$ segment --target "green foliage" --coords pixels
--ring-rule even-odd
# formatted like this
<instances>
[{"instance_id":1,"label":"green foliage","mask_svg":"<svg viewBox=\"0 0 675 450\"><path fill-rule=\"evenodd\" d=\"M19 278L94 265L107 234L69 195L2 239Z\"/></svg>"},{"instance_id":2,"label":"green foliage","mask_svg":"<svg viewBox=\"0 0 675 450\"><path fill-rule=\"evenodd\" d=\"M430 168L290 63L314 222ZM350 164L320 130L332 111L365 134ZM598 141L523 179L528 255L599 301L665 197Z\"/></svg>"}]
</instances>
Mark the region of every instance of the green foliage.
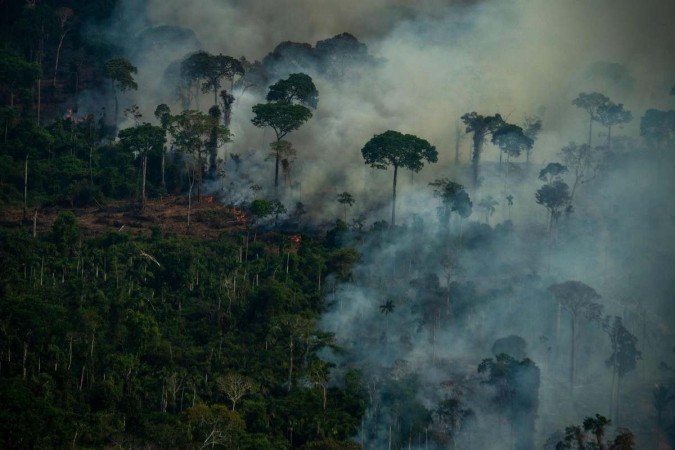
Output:
<instances>
[{"instance_id":1,"label":"green foliage","mask_svg":"<svg viewBox=\"0 0 675 450\"><path fill-rule=\"evenodd\" d=\"M610 127L627 123L631 121L633 117L631 112L623 109L623 104L616 104L610 101L598 107L597 112L597 119L603 126Z\"/></svg>"},{"instance_id":2,"label":"green foliage","mask_svg":"<svg viewBox=\"0 0 675 450\"><path fill-rule=\"evenodd\" d=\"M613 320L608 315L603 322L603 328L610 338L612 353L606 362L606 365L611 368L618 376L622 378L629 372L636 369L637 362L641 357L642 353L637 348L637 337L632 334L623 324L621 317L615 316Z\"/></svg>"},{"instance_id":3,"label":"green foliage","mask_svg":"<svg viewBox=\"0 0 675 450\"><path fill-rule=\"evenodd\" d=\"M273 206L271 201L264 199L256 199L251 202L250 209L251 213L257 220L261 220L273 214Z\"/></svg>"},{"instance_id":4,"label":"green foliage","mask_svg":"<svg viewBox=\"0 0 675 450\"><path fill-rule=\"evenodd\" d=\"M71 211L66 211L60 213L52 227L52 238L55 245L63 252L65 252L73 249L79 236L79 232L75 215Z\"/></svg>"},{"instance_id":5,"label":"green foliage","mask_svg":"<svg viewBox=\"0 0 675 450\"><path fill-rule=\"evenodd\" d=\"M592 120L598 120L598 110L609 102L609 98L602 94L595 92L591 93L580 93L572 102L572 104L586 111Z\"/></svg>"},{"instance_id":6,"label":"green foliage","mask_svg":"<svg viewBox=\"0 0 675 450\"><path fill-rule=\"evenodd\" d=\"M468 194L463 185L449 180L448 178L440 178L428 184L434 188L434 195L441 199L442 205L439 209L439 216L442 222L447 223L449 221L451 212L455 212L463 219L471 215L473 205Z\"/></svg>"},{"instance_id":7,"label":"green foliage","mask_svg":"<svg viewBox=\"0 0 675 450\"><path fill-rule=\"evenodd\" d=\"M265 99L269 102L276 102L290 104L297 102L308 106L315 109L318 105L318 92L310 76L303 73L292 73L287 79L281 80L269 87L269 91Z\"/></svg>"},{"instance_id":8,"label":"green foliage","mask_svg":"<svg viewBox=\"0 0 675 450\"><path fill-rule=\"evenodd\" d=\"M134 127L121 130L118 137L121 143L129 152L138 154L142 156L148 155L151 152L161 154L163 146L166 141L164 130L160 127L146 123Z\"/></svg>"},{"instance_id":9,"label":"green foliage","mask_svg":"<svg viewBox=\"0 0 675 450\"><path fill-rule=\"evenodd\" d=\"M329 387L327 381L336 369L318 359L318 351L333 344L331 335L317 330L314 324L324 305L317 288L317 277L326 277L329 269L345 276L355 256L352 251L332 251L307 236L298 252L280 254L261 242L250 243L246 257L239 261L239 247L246 237L240 233L212 241L170 237L143 238L116 232L94 239L82 238L74 214L64 212L54 224L53 233L35 238L21 232L0 231L0 337L3 352L21 355L25 341L28 345L24 379L21 357L4 360L0 370L2 413L22 411L3 418L2 447L33 446L42 448L69 446L77 431L76 446L98 448L115 439L178 448L193 445L234 445L252 450L290 448L288 426L294 426L293 442L297 447L326 439L345 442L355 433L365 406L365 397L358 373L345 374L344 381ZM219 384L234 372L256 387L236 403L236 412ZM292 390L286 393L289 363L288 342L294 342ZM269 235L263 239L285 242L285 236Z\"/></svg>"},{"instance_id":10,"label":"green foliage","mask_svg":"<svg viewBox=\"0 0 675 450\"><path fill-rule=\"evenodd\" d=\"M273 129L279 141L289 133L297 129L312 117L311 111L307 108L301 105L282 103L268 103L266 104L258 104L253 106L253 111L254 117L251 122L258 128L269 127Z\"/></svg>"},{"instance_id":11,"label":"green foliage","mask_svg":"<svg viewBox=\"0 0 675 450\"><path fill-rule=\"evenodd\" d=\"M434 146L430 145L429 142L416 136L409 134L405 135L396 131L389 130L381 134L376 135L368 141L361 151L366 164L378 169L386 169L390 166L407 169L416 172L420 171L424 165L423 161L430 163L437 162L438 154Z\"/></svg>"},{"instance_id":12,"label":"green foliage","mask_svg":"<svg viewBox=\"0 0 675 450\"><path fill-rule=\"evenodd\" d=\"M633 434L630 430L623 428L618 428L614 440L608 442L605 437L607 427L611 425L611 421L600 414L596 414L595 417L586 417L583 422L582 426L574 425L566 427L563 440L558 442L556 446L557 450L569 449L584 450L598 449L625 450L633 450L635 447L635 438ZM588 442L589 438L586 434L590 432L595 442Z\"/></svg>"},{"instance_id":13,"label":"green foliage","mask_svg":"<svg viewBox=\"0 0 675 450\"><path fill-rule=\"evenodd\" d=\"M672 141L675 137L675 110L664 111L655 109L648 109L641 119L640 128L640 135L657 144L659 144Z\"/></svg>"},{"instance_id":14,"label":"green foliage","mask_svg":"<svg viewBox=\"0 0 675 450\"><path fill-rule=\"evenodd\" d=\"M518 157L523 151L528 152L531 150L534 142L533 139L526 135L523 129L517 125L509 124L504 124L492 133L492 142L499 147L501 151L502 151L511 157Z\"/></svg>"},{"instance_id":15,"label":"green foliage","mask_svg":"<svg viewBox=\"0 0 675 450\"><path fill-rule=\"evenodd\" d=\"M560 179L560 176L568 171L567 166L561 164L556 162L548 163L545 168L540 171L538 178L543 181L550 184L552 182L557 179Z\"/></svg>"},{"instance_id":16,"label":"green foliage","mask_svg":"<svg viewBox=\"0 0 675 450\"><path fill-rule=\"evenodd\" d=\"M39 64L34 62L29 62L18 56L4 49L0 49L0 85L5 87L15 95L21 90L31 88L37 79L42 76L42 70Z\"/></svg>"},{"instance_id":17,"label":"green foliage","mask_svg":"<svg viewBox=\"0 0 675 450\"><path fill-rule=\"evenodd\" d=\"M555 180L542 186L535 194L535 198L537 203L545 207L549 213L549 230L561 215L564 208L568 205L570 201L569 187L563 180Z\"/></svg>"},{"instance_id":18,"label":"green foliage","mask_svg":"<svg viewBox=\"0 0 675 450\"><path fill-rule=\"evenodd\" d=\"M124 58L114 58L105 62L103 70L106 78L110 79L114 89L122 91L137 90L138 86L133 77L133 75L137 73L137 68Z\"/></svg>"}]
</instances>

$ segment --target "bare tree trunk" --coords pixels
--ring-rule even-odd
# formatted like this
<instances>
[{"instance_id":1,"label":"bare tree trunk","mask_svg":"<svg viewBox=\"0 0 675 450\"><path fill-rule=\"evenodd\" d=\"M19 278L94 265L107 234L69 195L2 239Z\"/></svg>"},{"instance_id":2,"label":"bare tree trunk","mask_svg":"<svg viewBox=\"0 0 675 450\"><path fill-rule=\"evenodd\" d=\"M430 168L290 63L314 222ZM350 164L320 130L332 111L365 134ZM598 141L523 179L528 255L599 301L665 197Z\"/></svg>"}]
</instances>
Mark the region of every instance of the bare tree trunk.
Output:
<instances>
[{"instance_id":1,"label":"bare tree trunk","mask_svg":"<svg viewBox=\"0 0 675 450\"><path fill-rule=\"evenodd\" d=\"M36 236L36 230L37 220L38 208L35 208L33 218L33 222L32 235L34 239Z\"/></svg>"},{"instance_id":2,"label":"bare tree trunk","mask_svg":"<svg viewBox=\"0 0 675 450\"><path fill-rule=\"evenodd\" d=\"M592 137L592 132L593 118L592 114L589 113L590 117L589 123L589 127L588 142L589 148L591 147Z\"/></svg>"},{"instance_id":3,"label":"bare tree trunk","mask_svg":"<svg viewBox=\"0 0 675 450\"><path fill-rule=\"evenodd\" d=\"M166 152L163 148L161 158L161 181L163 190L166 190L165 177L165 160Z\"/></svg>"},{"instance_id":4,"label":"bare tree trunk","mask_svg":"<svg viewBox=\"0 0 675 450\"><path fill-rule=\"evenodd\" d=\"M58 45L57 50L55 61L55 65L53 83L54 88L56 85L56 81L58 70L60 57L60 53L65 37L70 30L71 29L68 29L62 34Z\"/></svg>"},{"instance_id":5,"label":"bare tree trunk","mask_svg":"<svg viewBox=\"0 0 675 450\"><path fill-rule=\"evenodd\" d=\"M26 379L27 371L26 364L27 360L28 348L28 343L24 341L23 346L22 371L23 377L23 379Z\"/></svg>"},{"instance_id":6,"label":"bare tree trunk","mask_svg":"<svg viewBox=\"0 0 675 450\"><path fill-rule=\"evenodd\" d=\"M461 129L459 119L458 119L457 123L455 141L455 163L459 163L460 144L461 140Z\"/></svg>"},{"instance_id":7,"label":"bare tree trunk","mask_svg":"<svg viewBox=\"0 0 675 450\"><path fill-rule=\"evenodd\" d=\"M279 162L280 162L279 147L280 138L277 138L275 149L275 185L274 185L276 190L278 186L278 184Z\"/></svg>"},{"instance_id":8,"label":"bare tree trunk","mask_svg":"<svg viewBox=\"0 0 675 450\"><path fill-rule=\"evenodd\" d=\"M142 167L142 173L141 202L141 206L143 212L145 210L146 202L146 187L147 165L147 151L143 154Z\"/></svg>"},{"instance_id":9,"label":"bare tree trunk","mask_svg":"<svg viewBox=\"0 0 675 450\"><path fill-rule=\"evenodd\" d=\"M38 127L40 125L41 111L41 79L37 79L37 95L38 99L37 104L37 117L36 119Z\"/></svg>"},{"instance_id":10,"label":"bare tree trunk","mask_svg":"<svg viewBox=\"0 0 675 450\"><path fill-rule=\"evenodd\" d=\"M570 391L573 396L574 390L575 375L576 363L575 359L576 357L576 318L574 315L572 318L572 326L571 349L570 374Z\"/></svg>"},{"instance_id":11,"label":"bare tree trunk","mask_svg":"<svg viewBox=\"0 0 675 450\"><path fill-rule=\"evenodd\" d=\"M114 83L114 80L111 80L112 88L114 96L115 103L114 120L114 124L115 134L117 134L118 114L119 109L119 105L118 98Z\"/></svg>"},{"instance_id":12,"label":"bare tree trunk","mask_svg":"<svg viewBox=\"0 0 675 450\"><path fill-rule=\"evenodd\" d=\"M190 180L190 185L188 193L188 207L187 228L187 232L189 233L190 228L191 212L191 206L192 202L191 200L192 192L194 184L194 171ZM189 170L188 171L188 177L190 177Z\"/></svg>"},{"instance_id":13,"label":"bare tree trunk","mask_svg":"<svg viewBox=\"0 0 675 450\"><path fill-rule=\"evenodd\" d=\"M472 161L473 177L473 181L474 189L478 189L479 179L479 167L481 150L482 152L483 136L479 132L475 131L473 138L473 150Z\"/></svg>"},{"instance_id":14,"label":"bare tree trunk","mask_svg":"<svg viewBox=\"0 0 675 450\"><path fill-rule=\"evenodd\" d=\"M610 395L609 416L610 420L611 420L615 421L614 412L615 397L616 381L616 367L612 367L612 378Z\"/></svg>"},{"instance_id":15,"label":"bare tree trunk","mask_svg":"<svg viewBox=\"0 0 675 450\"><path fill-rule=\"evenodd\" d=\"M25 157L24 172L24 187L23 210L23 219L24 223L26 221L27 207L27 199L28 177L28 154L27 152Z\"/></svg>"},{"instance_id":16,"label":"bare tree trunk","mask_svg":"<svg viewBox=\"0 0 675 450\"><path fill-rule=\"evenodd\" d=\"M621 421L620 412L620 406L621 384L622 378L619 373L618 375L617 373L616 393L614 405L615 409L614 416L615 423L620 426L620 419Z\"/></svg>"},{"instance_id":17,"label":"bare tree trunk","mask_svg":"<svg viewBox=\"0 0 675 450\"><path fill-rule=\"evenodd\" d=\"M293 353L294 345L291 337L291 340L289 346L289 366L288 383L288 387L287 391L290 392L292 387L292 383L293 361Z\"/></svg>"},{"instance_id":18,"label":"bare tree trunk","mask_svg":"<svg viewBox=\"0 0 675 450\"><path fill-rule=\"evenodd\" d=\"M395 165L394 168L393 189L392 211L391 216L391 227L393 228L395 225L395 221L396 199L396 192L397 178L397 174L398 166Z\"/></svg>"}]
</instances>

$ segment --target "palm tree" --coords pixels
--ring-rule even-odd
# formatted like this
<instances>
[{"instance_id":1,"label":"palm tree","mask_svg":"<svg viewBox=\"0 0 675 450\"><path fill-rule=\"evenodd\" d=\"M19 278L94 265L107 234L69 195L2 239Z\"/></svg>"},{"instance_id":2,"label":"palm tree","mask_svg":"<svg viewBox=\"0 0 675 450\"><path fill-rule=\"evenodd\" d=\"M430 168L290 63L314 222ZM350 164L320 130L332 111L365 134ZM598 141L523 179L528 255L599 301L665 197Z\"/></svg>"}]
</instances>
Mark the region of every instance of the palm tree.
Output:
<instances>
[{"instance_id":1,"label":"palm tree","mask_svg":"<svg viewBox=\"0 0 675 450\"><path fill-rule=\"evenodd\" d=\"M484 209L486 216L486 222L489 226L489 218L493 215L495 211L495 207L498 203L492 196L488 196L484 198L479 202L479 207Z\"/></svg>"}]
</instances>

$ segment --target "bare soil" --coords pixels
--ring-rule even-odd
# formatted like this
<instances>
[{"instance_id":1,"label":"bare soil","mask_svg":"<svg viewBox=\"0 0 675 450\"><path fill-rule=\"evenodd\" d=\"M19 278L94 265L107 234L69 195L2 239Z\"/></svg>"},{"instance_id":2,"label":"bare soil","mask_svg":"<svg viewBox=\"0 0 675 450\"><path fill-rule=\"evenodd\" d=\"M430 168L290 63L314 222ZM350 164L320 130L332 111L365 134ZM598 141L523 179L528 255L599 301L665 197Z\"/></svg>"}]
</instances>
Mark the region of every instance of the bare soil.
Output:
<instances>
[{"instance_id":1,"label":"bare soil","mask_svg":"<svg viewBox=\"0 0 675 450\"><path fill-rule=\"evenodd\" d=\"M99 236L110 231L124 231L137 234L150 235L154 226L164 234L190 235L205 239L216 239L224 232L245 229L249 218L242 211L224 206L210 197L204 197L200 204L193 199L190 215L190 225L188 229L188 201L186 196L171 196L158 200L148 200L145 209L141 211L129 202L119 201L111 202L95 207L69 209L58 207L42 208L37 210L36 229L37 233L49 232L53 224L61 211L71 211L76 215L79 226L85 236L90 237ZM35 209L27 210L27 220L23 222L23 210L19 208L11 208L0 211L0 228L24 228L32 231Z\"/></svg>"}]
</instances>

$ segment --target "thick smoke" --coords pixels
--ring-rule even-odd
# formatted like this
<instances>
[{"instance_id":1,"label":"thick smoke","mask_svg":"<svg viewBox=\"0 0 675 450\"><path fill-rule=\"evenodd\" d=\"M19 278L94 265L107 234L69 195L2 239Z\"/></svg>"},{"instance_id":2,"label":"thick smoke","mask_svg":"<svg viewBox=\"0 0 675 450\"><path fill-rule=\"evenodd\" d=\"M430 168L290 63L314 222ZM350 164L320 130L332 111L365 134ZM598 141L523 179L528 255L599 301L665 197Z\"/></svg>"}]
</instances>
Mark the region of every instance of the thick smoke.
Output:
<instances>
[{"instance_id":1,"label":"thick smoke","mask_svg":"<svg viewBox=\"0 0 675 450\"><path fill-rule=\"evenodd\" d=\"M288 207L303 201L313 223L332 223L341 213L335 194L348 190L357 199L349 219L367 213L367 225L388 218L392 172L366 168L359 151L372 135L391 129L423 137L437 147L440 161L416 174L400 173L398 214L404 227L364 237L354 228L342 237L362 254L350 280L332 284L327 295L334 303L322 322L350 352L348 361L334 356L339 368L361 368L372 400L361 437L371 448L386 448L389 426L402 423L393 401L382 401L383 380L405 381L416 373L418 386L414 399L431 410L446 396L461 397L476 415L459 438L460 448L502 448L507 431L476 368L498 339L517 334L526 341L526 352L541 372L535 439L539 448L551 433L596 412L606 414L611 374L605 365L611 347L599 324L584 324L579 332L577 392L571 399L567 382L570 329L568 315L558 319L556 302L546 287L568 280L579 280L598 290L605 314L619 315L636 337L644 358L624 383L622 401L650 417L650 387L662 380L657 363L667 357L675 291L672 275L673 263L672 158L658 176L655 158L639 139L639 119L647 108L670 109L675 102L668 93L675 80L675 31L670 22L675 15L675 2L659 1L598 0L565 2L540 0L474 1L267 1L207 0L197 3L152 0L141 9L126 1L107 31L139 68L139 91L126 99L139 104L148 119L159 102L179 108L171 87L162 83L168 66L197 48L260 61L282 41L314 43L346 31L368 45L370 60L337 77L329 75L316 64L304 61L301 68L313 77L321 96L312 120L288 137L299 154L290 171L295 187L285 186L281 195ZM587 114L571 104L580 92L600 91L633 112L634 120L614 133L616 145L600 177L579 187L573 214L561 218L554 233L546 233L546 210L534 202L538 171L547 162L562 161L558 151L572 140L582 144L587 139ZM469 111L502 115L510 122L521 124L527 115L537 114L545 123L528 168L519 160L499 173L497 149L487 142L483 151L482 186L470 192L475 210L468 221L453 219L447 232L438 221L429 182L443 176L470 186L468 167L470 141L458 119ZM262 101L267 85L237 95L231 127L235 139L224 151L241 155L241 167L228 169L228 202L250 198L250 184L260 184L272 195L273 164L265 162L272 133L251 126L251 106ZM617 425L630 425L638 434L639 447L653 443L648 426L624 414ZM497 200L496 212L487 218L477 203L489 195ZM272 83L299 68L283 62L274 67ZM605 130L596 124L594 146L606 140ZM419 444L430 431L416 430L412 445ZM112 30L123 29L137 38L121 40ZM455 139L460 132L460 164L455 163ZM210 106L210 93L199 99L202 111ZM508 193L515 198L512 209L505 203ZM395 310L381 308L390 299Z\"/></svg>"}]
</instances>

